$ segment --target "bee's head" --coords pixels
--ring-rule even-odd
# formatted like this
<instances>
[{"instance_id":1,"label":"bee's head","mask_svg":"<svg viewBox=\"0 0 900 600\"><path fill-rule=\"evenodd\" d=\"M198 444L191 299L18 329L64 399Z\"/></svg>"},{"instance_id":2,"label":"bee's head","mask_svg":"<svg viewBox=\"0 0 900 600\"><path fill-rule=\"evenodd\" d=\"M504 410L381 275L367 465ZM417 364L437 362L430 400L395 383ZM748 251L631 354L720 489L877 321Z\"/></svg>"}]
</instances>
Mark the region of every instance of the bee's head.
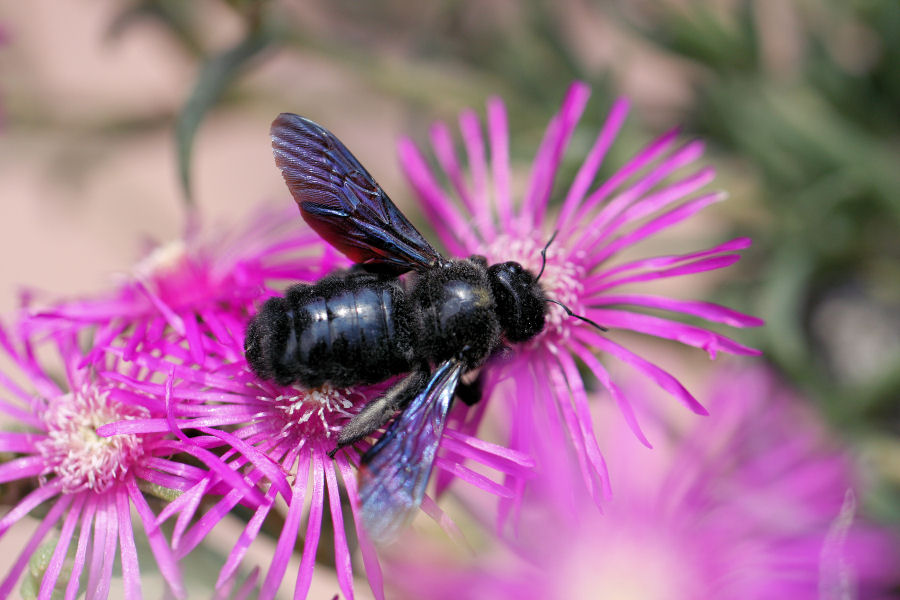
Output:
<instances>
[{"instance_id":1,"label":"bee's head","mask_svg":"<svg viewBox=\"0 0 900 600\"><path fill-rule=\"evenodd\" d=\"M535 276L524 268L519 263L511 261L492 265L488 269L488 276L497 307L497 315L505 336L511 342L522 342L531 339L544 329L547 306L542 289Z\"/></svg>"},{"instance_id":2,"label":"bee's head","mask_svg":"<svg viewBox=\"0 0 900 600\"><path fill-rule=\"evenodd\" d=\"M498 317L507 339L512 342L522 342L531 339L544 329L547 303L553 303L563 308L569 316L580 320L603 332L608 330L587 317L576 314L567 306L559 301L545 296L539 281L546 266L546 251L556 237L558 230L551 237L541 252L542 262L541 268L537 276L523 268L521 264L512 261L496 264L488 268L489 280L497 306Z\"/></svg>"}]
</instances>

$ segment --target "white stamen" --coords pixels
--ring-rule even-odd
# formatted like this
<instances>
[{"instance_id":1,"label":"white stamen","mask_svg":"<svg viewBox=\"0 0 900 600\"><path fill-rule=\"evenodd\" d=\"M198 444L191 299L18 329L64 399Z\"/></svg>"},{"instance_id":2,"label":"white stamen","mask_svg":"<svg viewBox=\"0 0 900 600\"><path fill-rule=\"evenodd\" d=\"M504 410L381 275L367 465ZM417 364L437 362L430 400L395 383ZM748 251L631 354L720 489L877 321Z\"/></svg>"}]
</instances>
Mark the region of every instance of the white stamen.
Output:
<instances>
[{"instance_id":1,"label":"white stamen","mask_svg":"<svg viewBox=\"0 0 900 600\"><path fill-rule=\"evenodd\" d=\"M86 385L81 389L52 400L44 417L48 430L48 437L39 443L39 449L49 465L48 472L54 472L62 481L64 492L70 493L89 489L98 492L104 491L123 476L144 454L141 436L130 434L101 437L95 432L99 427L109 423L148 416L146 410L140 407L124 405L109 400L108 392Z\"/></svg>"}]
</instances>

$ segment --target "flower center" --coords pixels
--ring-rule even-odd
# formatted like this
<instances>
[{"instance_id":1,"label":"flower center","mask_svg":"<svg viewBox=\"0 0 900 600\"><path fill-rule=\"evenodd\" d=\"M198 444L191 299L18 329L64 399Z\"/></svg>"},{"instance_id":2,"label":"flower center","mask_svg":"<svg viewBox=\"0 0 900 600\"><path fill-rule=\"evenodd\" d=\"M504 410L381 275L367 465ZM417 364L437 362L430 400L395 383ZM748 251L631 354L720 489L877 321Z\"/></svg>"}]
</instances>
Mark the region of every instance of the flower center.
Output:
<instances>
[{"instance_id":1,"label":"flower center","mask_svg":"<svg viewBox=\"0 0 900 600\"><path fill-rule=\"evenodd\" d=\"M131 434L102 437L96 434L97 428L108 423L148 416L143 408L124 405L109 400L108 393L86 385L81 390L58 397L52 401L44 417L48 430L47 438L39 443L39 448L50 468L62 481L64 492L69 493L86 490L101 492L107 489L124 475L144 454L141 437Z\"/></svg>"},{"instance_id":2,"label":"flower center","mask_svg":"<svg viewBox=\"0 0 900 600\"><path fill-rule=\"evenodd\" d=\"M358 411L358 407L365 403L365 395L348 388L335 388L328 383L318 388L310 390L302 389L295 389L296 394L283 394L271 399L277 412L281 415L280 436L295 439L299 445L312 441L333 443L341 429Z\"/></svg>"},{"instance_id":3,"label":"flower center","mask_svg":"<svg viewBox=\"0 0 900 600\"><path fill-rule=\"evenodd\" d=\"M558 301L564 304L577 314L582 314L581 298L583 291L584 269L580 262L570 260L567 249L557 240L546 250L546 264L539 281L546 298ZM542 261L541 252L548 241L530 237L522 238L502 234L487 247L483 251L490 264L501 262L515 261L536 276L541 270ZM534 345L547 334L566 337L570 334L571 319L561 307L548 303L545 330L528 343Z\"/></svg>"}]
</instances>

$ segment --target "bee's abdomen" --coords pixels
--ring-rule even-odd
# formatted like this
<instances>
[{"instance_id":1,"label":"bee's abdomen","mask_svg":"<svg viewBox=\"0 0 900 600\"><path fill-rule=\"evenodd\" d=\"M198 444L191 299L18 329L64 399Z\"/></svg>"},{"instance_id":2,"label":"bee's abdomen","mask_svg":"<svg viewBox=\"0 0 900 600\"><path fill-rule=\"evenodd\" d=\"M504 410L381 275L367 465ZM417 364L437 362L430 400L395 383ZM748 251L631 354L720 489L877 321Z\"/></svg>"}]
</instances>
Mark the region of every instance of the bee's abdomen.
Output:
<instances>
[{"instance_id":1,"label":"bee's abdomen","mask_svg":"<svg viewBox=\"0 0 900 600\"><path fill-rule=\"evenodd\" d=\"M285 298L268 300L248 328L245 348L248 360L256 373L262 377L274 379L283 384L298 382L307 387L317 387L327 382L339 386L378 382L409 370L412 357L411 338L405 314L405 294L400 282L392 281L356 285L342 280L328 279L313 285L298 285L289 289Z\"/></svg>"}]
</instances>

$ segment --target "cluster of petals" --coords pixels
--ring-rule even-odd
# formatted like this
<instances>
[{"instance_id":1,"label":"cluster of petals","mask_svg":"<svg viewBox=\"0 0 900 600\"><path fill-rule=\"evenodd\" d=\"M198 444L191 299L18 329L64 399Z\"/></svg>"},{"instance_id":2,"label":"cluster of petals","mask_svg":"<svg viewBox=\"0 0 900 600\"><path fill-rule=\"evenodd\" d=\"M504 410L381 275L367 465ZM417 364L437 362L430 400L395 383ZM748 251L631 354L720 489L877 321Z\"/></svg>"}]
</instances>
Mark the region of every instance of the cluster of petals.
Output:
<instances>
[{"instance_id":1,"label":"cluster of petals","mask_svg":"<svg viewBox=\"0 0 900 600\"><path fill-rule=\"evenodd\" d=\"M101 428L101 433L115 437L136 430L194 432L188 442L208 449L222 445L227 451L222 458L251 483L266 490L265 500L254 507L254 513L226 560L216 586L225 586L236 574L248 550L280 496L287 508L285 520L258 596L271 599L279 589L297 539L303 539L301 561L294 588L295 597L306 597L311 582L322 529L326 489L334 538L335 564L339 586L346 598L354 598L352 562L341 505L344 498L351 508L354 531L372 593L383 598L381 571L373 548L360 521L356 479L357 451L341 451L331 458L340 429L370 400L384 392L388 383L345 390L328 386L310 390L258 379L244 362L232 359L242 349L243 337L234 337L229 345L216 344L208 348L200 370L183 364L191 353L176 339L156 346L163 356L135 355L134 362L155 381L138 381L124 374L111 373L107 376L142 394L145 402L152 402L166 416L124 421ZM508 501L530 475L533 461L527 456L448 428L435 464L437 471ZM214 473L162 510L160 520L177 515L172 542L177 557L184 556L197 546L227 513L246 498L244 490L228 490L209 510L195 519L201 500L221 488L219 473ZM455 536L456 528L431 498L427 498L422 508ZM484 474L485 468L500 475L501 484ZM472 469L473 462L483 468Z\"/></svg>"},{"instance_id":2,"label":"cluster of petals","mask_svg":"<svg viewBox=\"0 0 900 600\"><path fill-rule=\"evenodd\" d=\"M574 485L579 477L557 445L563 440L550 430L543 440L544 468L525 493L518 530L496 537L477 558L466 564L438 547L411 540L385 564L399 598L467 599L471 598L528 599L601 597L679 600L701 598L886 598L900 581L900 538L858 516L865 496L851 455L834 444L834 434L797 398L764 369L723 372L707 398L711 416L688 424L647 411L652 395L640 384L626 386L658 444L652 452L641 446L622 427L602 427L610 471L617 489L601 515L586 492Z\"/></svg>"},{"instance_id":3,"label":"cluster of petals","mask_svg":"<svg viewBox=\"0 0 900 600\"><path fill-rule=\"evenodd\" d=\"M674 376L621 344L622 333L635 332L704 349L712 359L720 352L753 356L759 352L712 330L677 320L686 317L734 327L751 327L763 324L760 319L708 302L633 292L641 284L723 268L736 262L751 240L740 237L691 253L632 258L632 247L725 198L722 192L701 191L715 178L712 167L696 165L705 148L699 140L679 144L677 128L661 135L606 179L596 183L598 172L629 111L626 99L615 101L602 128L571 183L556 181L564 155L589 98L589 88L579 81L570 87L557 114L551 119L533 161L527 186L518 201L514 203L506 111L501 99L491 99L487 105L486 137L475 111L464 111L458 119L468 168L461 166L449 126L440 122L432 128L430 138L441 172L438 178L412 140L400 141L400 161L432 226L448 251L457 256L485 255L490 263L513 260L537 274L548 298L562 302L575 313L609 329L603 333L586 321L568 317L559 306L549 306L548 325L537 338L517 349L513 359L498 362L496 379L513 381L510 440L513 447L530 453L534 427L563 427L575 449L585 483L597 501L609 494L609 480L589 416L587 393L579 362L607 389L633 433L649 447L628 399L610 375L609 366L598 360L598 352L643 374L694 412L706 415L706 410ZM561 202L550 207L556 186L561 186ZM440 185L441 178L451 182L452 192ZM541 255L546 246L546 266Z\"/></svg>"},{"instance_id":4,"label":"cluster of petals","mask_svg":"<svg viewBox=\"0 0 900 600\"><path fill-rule=\"evenodd\" d=\"M130 360L139 353L149 352L156 342L172 331L188 341L193 362L202 363L209 340L226 340L242 332L256 302L278 294L287 282L315 280L348 262L323 242L297 218L296 207L278 209L264 208L250 216L247 224L232 230L211 233L194 215L184 237L155 246L107 293L76 300L65 299L46 307L28 308L19 328L27 335L96 329L95 344L87 359L102 357L108 345L122 347L122 359Z\"/></svg>"},{"instance_id":5,"label":"cluster of petals","mask_svg":"<svg viewBox=\"0 0 900 600\"><path fill-rule=\"evenodd\" d=\"M184 597L184 587L172 549L157 525L157 518L145 493L150 488L159 498L169 498L194 487L213 468L228 476L224 463L201 449L183 448L173 437L136 428L128 435L108 439L97 432L106 423L148 418L154 413L133 391L99 375L93 365L87 364L74 335L59 333L44 341L45 349L0 328L0 355L15 368L8 373L0 373L0 415L5 423L17 423L12 431L0 431L0 454L13 457L0 464L0 484L17 483L28 491L0 520L0 543L9 550L3 537L34 510L47 511L0 584L0 597L9 597L36 552L48 555L37 575L32 564L22 585L29 585L37 598L76 598L87 589L89 598L105 598L109 594L114 562L119 556L125 598L141 598L141 578L132 520L135 513L146 535L158 567L175 597ZM201 466L190 466L169 457L188 451ZM55 358L51 367L42 366L35 357L50 354ZM66 380L61 385L51 376L61 368ZM252 495L250 487L233 478L232 483ZM116 361L110 360L107 367L114 370ZM58 538L51 533L58 526Z\"/></svg>"}]
</instances>

